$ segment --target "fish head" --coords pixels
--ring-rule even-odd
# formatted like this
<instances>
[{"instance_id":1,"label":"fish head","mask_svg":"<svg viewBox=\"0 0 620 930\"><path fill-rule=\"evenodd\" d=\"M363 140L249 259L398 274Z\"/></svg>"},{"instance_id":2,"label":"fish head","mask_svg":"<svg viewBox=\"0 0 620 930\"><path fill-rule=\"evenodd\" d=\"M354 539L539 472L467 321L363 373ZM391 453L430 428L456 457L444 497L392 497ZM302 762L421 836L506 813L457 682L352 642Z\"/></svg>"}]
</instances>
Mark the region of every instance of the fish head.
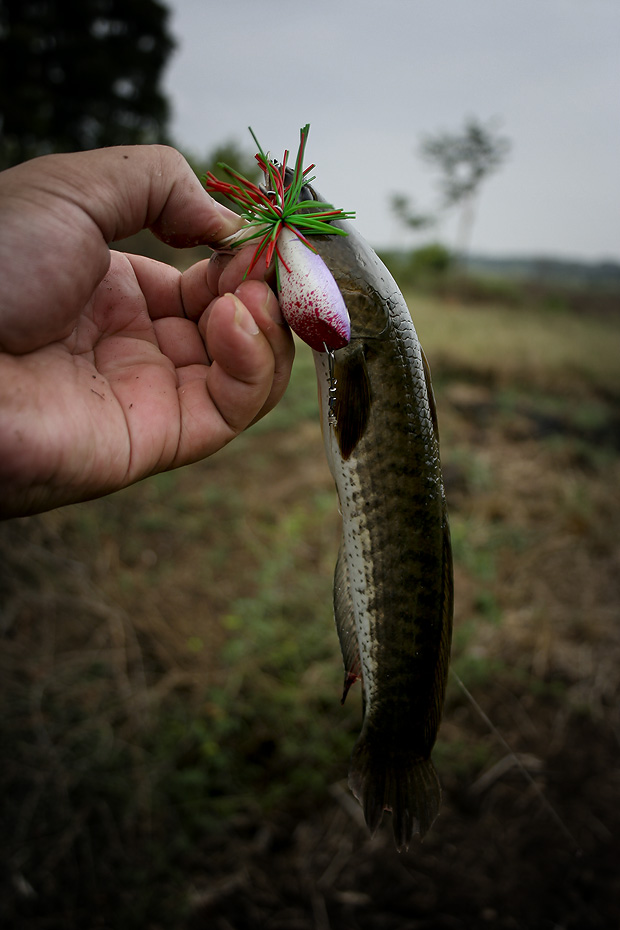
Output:
<instances>
[{"instance_id":1,"label":"fish head","mask_svg":"<svg viewBox=\"0 0 620 930\"><path fill-rule=\"evenodd\" d=\"M347 235L312 235L312 243L332 274L344 299L351 321L351 339L375 339L387 336L390 324L390 303L400 300L400 292L391 274L373 250L349 221L334 221L333 225L343 230ZM299 200L324 200L310 184L302 186Z\"/></svg>"}]
</instances>

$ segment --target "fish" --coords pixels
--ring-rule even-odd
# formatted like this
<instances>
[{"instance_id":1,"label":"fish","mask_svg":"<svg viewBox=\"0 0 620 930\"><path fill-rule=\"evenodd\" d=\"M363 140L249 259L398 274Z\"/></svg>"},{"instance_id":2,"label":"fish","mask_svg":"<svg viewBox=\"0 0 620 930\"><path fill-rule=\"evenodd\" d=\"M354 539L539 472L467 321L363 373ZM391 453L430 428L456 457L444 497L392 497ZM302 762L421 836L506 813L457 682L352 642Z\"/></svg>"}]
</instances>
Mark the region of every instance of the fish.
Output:
<instances>
[{"instance_id":1,"label":"fish","mask_svg":"<svg viewBox=\"0 0 620 930\"><path fill-rule=\"evenodd\" d=\"M338 221L348 236L315 236L312 243L337 282L351 319L350 343L336 350L313 351L319 389L322 430L327 461L337 489L342 522L342 538L334 574L334 613L345 669L343 703L352 684L361 679L363 696L363 723L350 761L349 786L361 804L370 833L374 836L386 811L390 811L397 850L406 850L417 833L422 840L434 821L440 808L441 787L431 756L441 719L449 667L453 610L453 574L449 523L440 459L437 414L429 367L405 301L391 273L351 223ZM310 185L304 186L300 198L322 199Z\"/></svg>"}]
</instances>

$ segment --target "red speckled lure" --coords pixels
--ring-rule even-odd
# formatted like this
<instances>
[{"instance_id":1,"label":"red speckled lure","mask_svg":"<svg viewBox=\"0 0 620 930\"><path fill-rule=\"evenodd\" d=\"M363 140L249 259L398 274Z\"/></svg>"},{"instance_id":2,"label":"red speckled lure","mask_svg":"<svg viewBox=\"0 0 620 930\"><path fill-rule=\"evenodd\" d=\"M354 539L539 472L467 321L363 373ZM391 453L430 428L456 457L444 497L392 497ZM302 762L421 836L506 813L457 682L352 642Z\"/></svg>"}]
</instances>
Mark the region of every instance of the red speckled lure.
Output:
<instances>
[{"instance_id":1,"label":"red speckled lure","mask_svg":"<svg viewBox=\"0 0 620 930\"><path fill-rule=\"evenodd\" d=\"M237 234L224 242L228 249L255 242L256 246L248 271L263 257L267 265L275 258L276 275L280 305L285 318L295 333L317 352L332 351L348 345L351 333L349 315L344 301L332 274L307 237L313 235L347 235L346 231L332 225L332 220L353 219L354 213L343 211L321 201L300 199L300 190L315 178L308 176L314 165L303 168L303 161L309 130L309 124L300 130L300 145L293 169L287 169L288 151L280 164L266 156L250 128L259 151L255 158L264 174L266 187L255 184L225 164L219 165L234 181L222 181L209 172L204 180L208 193L221 193L240 206L247 225Z\"/></svg>"}]
</instances>

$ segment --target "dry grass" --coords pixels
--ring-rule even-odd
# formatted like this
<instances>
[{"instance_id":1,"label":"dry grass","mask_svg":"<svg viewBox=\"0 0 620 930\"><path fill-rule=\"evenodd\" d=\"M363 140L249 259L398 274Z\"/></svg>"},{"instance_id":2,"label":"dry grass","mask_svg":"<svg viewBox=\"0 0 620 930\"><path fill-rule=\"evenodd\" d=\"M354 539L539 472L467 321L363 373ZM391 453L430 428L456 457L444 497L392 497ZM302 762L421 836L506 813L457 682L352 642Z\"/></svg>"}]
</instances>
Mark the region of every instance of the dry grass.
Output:
<instances>
[{"instance_id":1,"label":"dry grass","mask_svg":"<svg viewBox=\"0 0 620 930\"><path fill-rule=\"evenodd\" d=\"M339 530L333 490L322 451L310 357L301 350L291 391L277 412L219 456L105 499L0 526L0 552L3 841L7 884L0 905L3 927L216 928L243 927L396 930L412 927L608 928L620 918L618 879L608 863L620 823L617 771L620 568L620 499L618 322L491 308L447 306L420 297L410 303L435 376L454 544L457 593L454 668L524 764L582 850L581 858L500 743L453 682L436 754L445 790L443 814L425 844L398 858L386 830L371 842L343 782L361 711L354 698L340 708L341 663L331 619L330 588Z\"/></svg>"},{"instance_id":2,"label":"dry grass","mask_svg":"<svg viewBox=\"0 0 620 930\"><path fill-rule=\"evenodd\" d=\"M409 303L420 338L434 367L448 366L452 371L460 369L473 374L476 379L492 378L495 384L519 384L544 390L580 387L586 384L592 388L620 393L620 315L603 318L594 316L586 318L560 311L485 306L479 308L446 303L432 298L411 296Z\"/></svg>"}]
</instances>

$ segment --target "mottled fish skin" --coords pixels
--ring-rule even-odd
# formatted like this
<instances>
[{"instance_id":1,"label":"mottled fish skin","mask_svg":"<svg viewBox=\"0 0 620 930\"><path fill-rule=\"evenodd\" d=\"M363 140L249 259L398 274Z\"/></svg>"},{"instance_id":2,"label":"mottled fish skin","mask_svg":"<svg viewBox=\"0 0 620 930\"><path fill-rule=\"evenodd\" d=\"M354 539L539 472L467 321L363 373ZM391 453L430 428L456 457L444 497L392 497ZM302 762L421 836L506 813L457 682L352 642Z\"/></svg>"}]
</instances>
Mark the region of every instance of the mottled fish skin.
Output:
<instances>
[{"instance_id":1,"label":"mottled fish skin","mask_svg":"<svg viewBox=\"0 0 620 930\"><path fill-rule=\"evenodd\" d=\"M330 375L327 353L314 352L321 399L323 433L328 461L338 492L343 524L343 538L335 574L334 607L345 664L345 691L361 672L364 703L363 727L352 756L349 784L363 807L370 832L376 831L385 810L391 810L396 847L406 849L415 833L424 836L438 813L441 791L430 757L441 718L449 663L453 600L451 547L440 461L436 416L429 371L407 306L395 282L379 258L350 225L343 222L349 237L314 237L313 243L338 282L351 318L352 334L349 345L335 352L336 402L330 422L329 397Z\"/></svg>"}]
</instances>

